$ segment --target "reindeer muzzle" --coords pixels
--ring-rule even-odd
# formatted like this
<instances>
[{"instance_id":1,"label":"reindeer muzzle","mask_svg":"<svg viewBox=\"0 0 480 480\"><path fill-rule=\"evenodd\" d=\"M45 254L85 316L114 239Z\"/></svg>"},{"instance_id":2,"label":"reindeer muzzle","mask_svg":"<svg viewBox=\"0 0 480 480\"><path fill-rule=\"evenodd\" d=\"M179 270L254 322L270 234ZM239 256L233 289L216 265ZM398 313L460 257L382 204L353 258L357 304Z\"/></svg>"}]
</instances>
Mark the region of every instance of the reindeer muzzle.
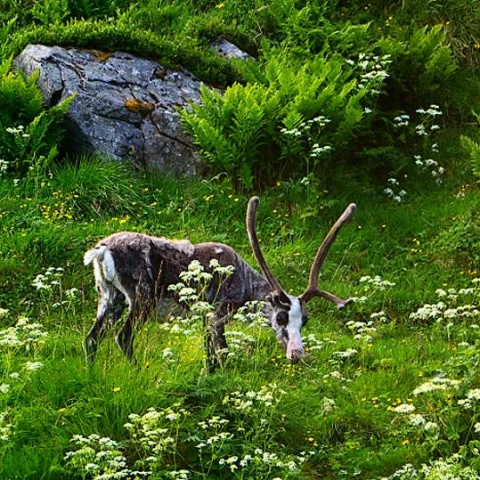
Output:
<instances>
[{"instance_id":1,"label":"reindeer muzzle","mask_svg":"<svg viewBox=\"0 0 480 480\"><path fill-rule=\"evenodd\" d=\"M304 350L302 349L295 349L297 350L292 350L287 352L287 359L293 364L295 364L299 362L304 356Z\"/></svg>"},{"instance_id":2,"label":"reindeer muzzle","mask_svg":"<svg viewBox=\"0 0 480 480\"><path fill-rule=\"evenodd\" d=\"M304 357L304 353L303 344L302 340L299 334L297 335L290 335L287 345L286 352L286 356L289 361L294 364Z\"/></svg>"}]
</instances>

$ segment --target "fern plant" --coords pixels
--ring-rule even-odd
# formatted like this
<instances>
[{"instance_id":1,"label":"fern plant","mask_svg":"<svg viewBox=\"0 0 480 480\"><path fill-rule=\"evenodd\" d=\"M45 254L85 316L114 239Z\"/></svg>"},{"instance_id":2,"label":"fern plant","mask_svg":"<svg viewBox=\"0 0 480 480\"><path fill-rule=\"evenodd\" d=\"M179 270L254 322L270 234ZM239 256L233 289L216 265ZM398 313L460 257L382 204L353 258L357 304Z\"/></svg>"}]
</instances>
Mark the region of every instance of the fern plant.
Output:
<instances>
[{"instance_id":1,"label":"fern plant","mask_svg":"<svg viewBox=\"0 0 480 480\"><path fill-rule=\"evenodd\" d=\"M44 174L46 169L57 155L63 132L61 121L72 99L68 99L60 104L49 109L44 108L42 95L35 84L37 77L36 73L28 78L11 70L11 60L0 64L0 157L3 166L3 175L8 175L15 178L22 178L28 174L36 176Z\"/></svg>"},{"instance_id":2,"label":"fern plant","mask_svg":"<svg viewBox=\"0 0 480 480\"><path fill-rule=\"evenodd\" d=\"M370 102L368 94L373 92L370 81L361 86L352 69L339 55L328 59L318 56L305 63L294 58L282 49L272 49L266 56L262 67L250 69L250 77L256 76L256 81L244 85L236 84L226 90L224 94L204 88L202 92L202 105L192 105L191 110L181 112L182 122L214 174L225 172L230 175L236 185L244 189L274 184L281 179L297 178L325 169L324 161L336 150L342 148L352 140L364 117L364 106ZM319 149L325 146L324 159L320 158Z\"/></svg>"},{"instance_id":3,"label":"fern plant","mask_svg":"<svg viewBox=\"0 0 480 480\"><path fill-rule=\"evenodd\" d=\"M480 144L469 137L462 135L460 139L461 140L461 144L467 151L470 157L470 161L472 173L475 178L476 178L477 182L480 182Z\"/></svg>"}]
</instances>

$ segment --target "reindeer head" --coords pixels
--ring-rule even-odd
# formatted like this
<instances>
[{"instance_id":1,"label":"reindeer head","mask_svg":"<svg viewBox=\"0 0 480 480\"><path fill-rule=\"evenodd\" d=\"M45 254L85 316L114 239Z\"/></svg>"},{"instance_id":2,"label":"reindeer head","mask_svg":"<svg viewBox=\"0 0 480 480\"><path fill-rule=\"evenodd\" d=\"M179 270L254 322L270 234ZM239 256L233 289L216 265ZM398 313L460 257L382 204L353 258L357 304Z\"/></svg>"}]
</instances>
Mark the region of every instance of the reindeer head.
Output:
<instances>
[{"instance_id":1,"label":"reindeer head","mask_svg":"<svg viewBox=\"0 0 480 480\"><path fill-rule=\"evenodd\" d=\"M268 267L260 248L256 231L256 215L259 203L259 197L252 197L248 203L247 214L247 231L254 254L270 287L271 291L266 300L270 308L270 321L280 344L286 351L287 358L293 363L298 362L304 355L303 345L301 335L301 330L308 320L307 305L308 301L317 296L322 297L336 304L338 309L342 309L352 301L351 299L344 300L328 292L318 289L318 275L330 247L341 228L350 218L356 209L356 205L352 203L345 210L332 227L323 241L318 250L310 271L308 286L304 292L298 297L286 293Z\"/></svg>"}]
</instances>

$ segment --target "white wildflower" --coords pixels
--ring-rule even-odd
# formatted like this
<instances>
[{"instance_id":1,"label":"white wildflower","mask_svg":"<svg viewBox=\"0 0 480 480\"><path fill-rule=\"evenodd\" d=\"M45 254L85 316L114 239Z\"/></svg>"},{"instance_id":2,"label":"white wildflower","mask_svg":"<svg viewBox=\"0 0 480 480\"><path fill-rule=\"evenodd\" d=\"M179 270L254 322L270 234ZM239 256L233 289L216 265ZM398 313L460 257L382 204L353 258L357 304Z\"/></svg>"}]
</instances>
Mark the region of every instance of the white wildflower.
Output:
<instances>
[{"instance_id":1,"label":"white wildflower","mask_svg":"<svg viewBox=\"0 0 480 480\"><path fill-rule=\"evenodd\" d=\"M424 383L418 387L413 391L413 395L417 396L418 395L431 392L439 391L443 391L451 389L458 389L461 383L457 380L449 379L445 377L435 377L432 379Z\"/></svg>"},{"instance_id":2,"label":"white wildflower","mask_svg":"<svg viewBox=\"0 0 480 480\"><path fill-rule=\"evenodd\" d=\"M358 350L351 348L349 348L343 351L339 351L333 352L333 356L343 359L347 359L356 355L357 353L358 355Z\"/></svg>"},{"instance_id":3,"label":"white wildflower","mask_svg":"<svg viewBox=\"0 0 480 480\"><path fill-rule=\"evenodd\" d=\"M174 354L172 349L170 347L166 347L168 348L163 349L162 354L162 358L165 359L169 359L173 358Z\"/></svg>"},{"instance_id":4,"label":"white wildflower","mask_svg":"<svg viewBox=\"0 0 480 480\"><path fill-rule=\"evenodd\" d=\"M426 420L424 416L420 414L411 414L410 416L409 414L409 419L410 425L417 427L422 427L426 422Z\"/></svg>"},{"instance_id":5,"label":"white wildflower","mask_svg":"<svg viewBox=\"0 0 480 480\"><path fill-rule=\"evenodd\" d=\"M30 371L36 371L40 369L44 366L42 362L36 361L38 362L26 362L24 365L25 370Z\"/></svg>"},{"instance_id":6,"label":"white wildflower","mask_svg":"<svg viewBox=\"0 0 480 480\"><path fill-rule=\"evenodd\" d=\"M10 389L10 385L6 383L1 383L0 386L0 394L4 394L8 393Z\"/></svg>"},{"instance_id":7,"label":"white wildflower","mask_svg":"<svg viewBox=\"0 0 480 480\"><path fill-rule=\"evenodd\" d=\"M393 411L395 411L397 413L405 414L409 414L413 413L416 409L414 405L410 404L402 403L394 408Z\"/></svg>"},{"instance_id":8,"label":"white wildflower","mask_svg":"<svg viewBox=\"0 0 480 480\"><path fill-rule=\"evenodd\" d=\"M434 422L428 421L430 422L426 422L423 427L426 432L430 432L437 431L439 428L438 424L435 422Z\"/></svg>"}]
</instances>

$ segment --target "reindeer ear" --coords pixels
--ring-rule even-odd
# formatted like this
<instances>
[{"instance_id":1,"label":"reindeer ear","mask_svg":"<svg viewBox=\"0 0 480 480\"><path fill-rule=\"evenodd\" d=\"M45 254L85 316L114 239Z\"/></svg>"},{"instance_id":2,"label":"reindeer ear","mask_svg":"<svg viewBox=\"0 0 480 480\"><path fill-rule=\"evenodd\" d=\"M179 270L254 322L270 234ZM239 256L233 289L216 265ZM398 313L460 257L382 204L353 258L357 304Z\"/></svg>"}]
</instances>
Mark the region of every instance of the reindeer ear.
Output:
<instances>
[{"instance_id":1,"label":"reindeer ear","mask_svg":"<svg viewBox=\"0 0 480 480\"><path fill-rule=\"evenodd\" d=\"M281 291L274 291L269 294L266 298L269 303L275 308L279 308L289 310L291 305L291 302L289 298L284 291L280 290Z\"/></svg>"}]
</instances>

